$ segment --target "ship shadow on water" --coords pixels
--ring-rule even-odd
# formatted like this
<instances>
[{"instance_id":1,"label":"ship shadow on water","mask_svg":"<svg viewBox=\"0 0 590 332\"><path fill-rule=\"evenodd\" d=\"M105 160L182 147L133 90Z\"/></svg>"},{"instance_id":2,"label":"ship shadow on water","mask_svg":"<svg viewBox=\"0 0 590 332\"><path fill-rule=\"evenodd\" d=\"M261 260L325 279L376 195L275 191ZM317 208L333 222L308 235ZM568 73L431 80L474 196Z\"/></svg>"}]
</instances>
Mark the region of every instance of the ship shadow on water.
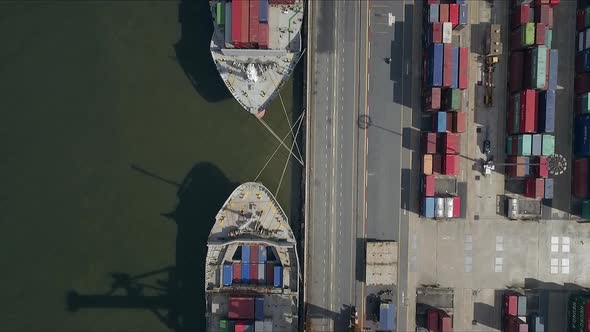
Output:
<instances>
[{"instance_id":1,"label":"ship shadow on water","mask_svg":"<svg viewBox=\"0 0 590 332\"><path fill-rule=\"evenodd\" d=\"M178 7L178 18L180 25L180 40L174 45L176 60L183 70L197 92L208 102L217 102L232 97L222 80L212 59L210 51L210 44L213 31L212 17L210 13L208 1L202 0L180 0Z\"/></svg>"},{"instance_id":2,"label":"ship shadow on water","mask_svg":"<svg viewBox=\"0 0 590 332\"><path fill-rule=\"evenodd\" d=\"M204 331L206 327L205 311L204 270L208 236L216 214L229 195L237 185L229 181L218 167L209 163L199 163L193 167L181 185L133 164L132 169L155 179L169 184L177 188L178 203L174 209L161 215L177 224L176 252L176 266L170 266L137 275L133 275L119 271L111 273L110 287L105 287L105 292L98 294L82 294L74 290L66 293L66 305L68 310L74 312L80 310L97 308L126 309L143 309L151 311L165 326L177 332Z\"/></svg>"}]
</instances>

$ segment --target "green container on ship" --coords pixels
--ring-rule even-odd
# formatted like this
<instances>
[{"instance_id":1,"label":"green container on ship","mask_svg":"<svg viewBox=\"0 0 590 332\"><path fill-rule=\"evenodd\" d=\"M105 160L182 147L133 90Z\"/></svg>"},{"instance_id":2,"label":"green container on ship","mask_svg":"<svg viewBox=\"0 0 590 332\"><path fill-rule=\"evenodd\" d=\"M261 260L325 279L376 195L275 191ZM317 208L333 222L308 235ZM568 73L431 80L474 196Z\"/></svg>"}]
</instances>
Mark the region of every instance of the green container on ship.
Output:
<instances>
[{"instance_id":1,"label":"green container on ship","mask_svg":"<svg viewBox=\"0 0 590 332\"><path fill-rule=\"evenodd\" d=\"M590 27L590 6L589 6L585 8L584 13L584 27L586 28Z\"/></svg>"},{"instance_id":2,"label":"green container on ship","mask_svg":"<svg viewBox=\"0 0 590 332\"><path fill-rule=\"evenodd\" d=\"M536 47L532 49L531 71L531 82L534 89L541 89L545 88L547 76L546 77L547 57L547 47L541 45Z\"/></svg>"},{"instance_id":3,"label":"green container on ship","mask_svg":"<svg viewBox=\"0 0 590 332\"><path fill-rule=\"evenodd\" d=\"M220 2L219 1L216 5L216 21L217 25L224 25L225 23L225 17L224 13L225 5Z\"/></svg>"},{"instance_id":4,"label":"green container on ship","mask_svg":"<svg viewBox=\"0 0 590 332\"><path fill-rule=\"evenodd\" d=\"M535 41L535 23L527 23L523 25L522 24L521 37L521 45L522 47L526 47L534 45Z\"/></svg>"},{"instance_id":5,"label":"green container on ship","mask_svg":"<svg viewBox=\"0 0 590 332\"><path fill-rule=\"evenodd\" d=\"M585 199L587 200L583 200L581 204L581 217L584 219L590 219L590 199Z\"/></svg>"},{"instance_id":6,"label":"green container on ship","mask_svg":"<svg viewBox=\"0 0 590 332\"><path fill-rule=\"evenodd\" d=\"M520 123L520 93L518 93L514 95L514 102L512 106L513 108L513 114L514 114L511 133L518 133L520 129L519 127Z\"/></svg>"},{"instance_id":7,"label":"green container on ship","mask_svg":"<svg viewBox=\"0 0 590 332\"><path fill-rule=\"evenodd\" d=\"M579 113L583 114L590 113L590 93L585 93L580 96L580 105L579 110L578 108Z\"/></svg>"},{"instance_id":8,"label":"green container on ship","mask_svg":"<svg viewBox=\"0 0 590 332\"><path fill-rule=\"evenodd\" d=\"M532 136L528 134L523 134L525 135L519 135L518 137L517 150L517 155L526 156L530 156L532 151L531 152L532 146Z\"/></svg>"},{"instance_id":9,"label":"green container on ship","mask_svg":"<svg viewBox=\"0 0 590 332\"><path fill-rule=\"evenodd\" d=\"M553 135L545 134L544 133L542 140L542 155L544 156L548 156L554 154L555 144L555 139Z\"/></svg>"},{"instance_id":10,"label":"green container on ship","mask_svg":"<svg viewBox=\"0 0 590 332\"><path fill-rule=\"evenodd\" d=\"M449 110L456 111L461 109L462 95L462 94L460 89L449 89L446 91L445 98L445 107Z\"/></svg>"},{"instance_id":11,"label":"green container on ship","mask_svg":"<svg viewBox=\"0 0 590 332\"><path fill-rule=\"evenodd\" d=\"M552 41L553 35L552 29L547 28L545 34L545 46L549 49L551 49L552 45Z\"/></svg>"},{"instance_id":12,"label":"green container on ship","mask_svg":"<svg viewBox=\"0 0 590 332\"><path fill-rule=\"evenodd\" d=\"M506 142L506 154L508 155L512 155L512 154L513 136L508 136Z\"/></svg>"},{"instance_id":13,"label":"green container on ship","mask_svg":"<svg viewBox=\"0 0 590 332\"><path fill-rule=\"evenodd\" d=\"M585 310L586 302L589 301L588 296L577 294L570 296L568 303L568 311L567 316L568 324L568 331L575 332L585 332Z\"/></svg>"}]
</instances>

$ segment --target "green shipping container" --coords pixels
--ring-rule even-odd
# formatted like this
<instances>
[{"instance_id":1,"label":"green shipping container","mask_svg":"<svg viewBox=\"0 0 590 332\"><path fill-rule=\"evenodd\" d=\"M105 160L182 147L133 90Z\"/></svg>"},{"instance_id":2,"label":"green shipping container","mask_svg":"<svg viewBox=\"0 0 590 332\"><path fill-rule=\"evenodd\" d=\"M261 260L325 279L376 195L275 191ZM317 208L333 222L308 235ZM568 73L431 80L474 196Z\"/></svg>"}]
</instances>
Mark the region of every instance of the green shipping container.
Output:
<instances>
[{"instance_id":1,"label":"green shipping container","mask_svg":"<svg viewBox=\"0 0 590 332\"><path fill-rule=\"evenodd\" d=\"M225 23L225 17L224 12L225 6L220 2L219 1L216 5L216 21L217 25L224 25Z\"/></svg>"},{"instance_id":2,"label":"green shipping container","mask_svg":"<svg viewBox=\"0 0 590 332\"><path fill-rule=\"evenodd\" d=\"M517 143L518 151L518 155L526 156L530 156L531 155L532 143L532 135L525 134L523 135L519 135L518 138L518 145Z\"/></svg>"},{"instance_id":3,"label":"green shipping container","mask_svg":"<svg viewBox=\"0 0 590 332\"><path fill-rule=\"evenodd\" d=\"M525 47L534 45L535 39L535 23L527 23L522 26L521 35L521 46Z\"/></svg>"},{"instance_id":4,"label":"green shipping container","mask_svg":"<svg viewBox=\"0 0 590 332\"><path fill-rule=\"evenodd\" d=\"M590 6L588 7L586 7L584 11L584 17L585 25L584 23L585 28L586 28L590 27Z\"/></svg>"},{"instance_id":5,"label":"green shipping container","mask_svg":"<svg viewBox=\"0 0 590 332\"><path fill-rule=\"evenodd\" d=\"M552 29L547 28L546 30L545 37L545 46L549 49L551 49L552 45L552 38L553 36Z\"/></svg>"},{"instance_id":6,"label":"green shipping container","mask_svg":"<svg viewBox=\"0 0 590 332\"><path fill-rule=\"evenodd\" d=\"M580 98L580 107L579 111L581 114L590 113L590 93L584 93Z\"/></svg>"},{"instance_id":7,"label":"green shipping container","mask_svg":"<svg viewBox=\"0 0 590 332\"><path fill-rule=\"evenodd\" d=\"M541 89L545 88L547 78L546 74L547 64L547 55L548 51L547 47L541 45L534 48L532 52L531 69L531 81L533 88L537 89Z\"/></svg>"},{"instance_id":8,"label":"green shipping container","mask_svg":"<svg viewBox=\"0 0 590 332\"><path fill-rule=\"evenodd\" d=\"M446 91L445 98L445 107L450 110L456 111L461 109L462 95L461 90L459 89L449 89Z\"/></svg>"},{"instance_id":9,"label":"green shipping container","mask_svg":"<svg viewBox=\"0 0 590 332\"><path fill-rule=\"evenodd\" d=\"M568 308L571 312L568 312L568 330L578 332L585 332L585 325L586 321L585 316L585 308L586 302L590 300L584 295L574 295L572 300L571 296L568 304Z\"/></svg>"},{"instance_id":10,"label":"green shipping container","mask_svg":"<svg viewBox=\"0 0 590 332\"><path fill-rule=\"evenodd\" d=\"M520 93L518 93L514 95L513 114L514 112L514 114L512 126L512 133L518 133L520 129L519 127L520 121Z\"/></svg>"},{"instance_id":11,"label":"green shipping container","mask_svg":"<svg viewBox=\"0 0 590 332\"><path fill-rule=\"evenodd\" d=\"M222 332L228 332L228 325L229 325L227 320L223 319L219 321L219 331Z\"/></svg>"},{"instance_id":12,"label":"green shipping container","mask_svg":"<svg viewBox=\"0 0 590 332\"><path fill-rule=\"evenodd\" d=\"M542 146L542 155L544 156L548 156L554 154L555 143L555 139L553 135L545 134L543 135Z\"/></svg>"},{"instance_id":13,"label":"green shipping container","mask_svg":"<svg viewBox=\"0 0 590 332\"><path fill-rule=\"evenodd\" d=\"M582 203L582 209L581 217L584 219L590 219L590 200L583 200Z\"/></svg>"},{"instance_id":14,"label":"green shipping container","mask_svg":"<svg viewBox=\"0 0 590 332\"><path fill-rule=\"evenodd\" d=\"M508 135L506 142L506 154L508 155L512 155L512 154L513 137Z\"/></svg>"}]
</instances>

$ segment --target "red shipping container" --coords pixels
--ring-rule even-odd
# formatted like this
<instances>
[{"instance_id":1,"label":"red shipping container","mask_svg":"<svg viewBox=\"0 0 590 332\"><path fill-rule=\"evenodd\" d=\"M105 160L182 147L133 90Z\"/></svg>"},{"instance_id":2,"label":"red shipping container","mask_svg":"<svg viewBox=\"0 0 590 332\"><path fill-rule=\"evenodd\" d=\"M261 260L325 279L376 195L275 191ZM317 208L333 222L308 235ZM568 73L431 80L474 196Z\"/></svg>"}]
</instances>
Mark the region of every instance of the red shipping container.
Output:
<instances>
[{"instance_id":1,"label":"red shipping container","mask_svg":"<svg viewBox=\"0 0 590 332\"><path fill-rule=\"evenodd\" d=\"M576 15L576 27L577 31L581 31L584 30L584 26L585 24L584 19L585 21L584 13L584 9L578 9Z\"/></svg>"},{"instance_id":2,"label":"red shipping container","mask_svg":"<svg viewBox=\"0 0 590 332\"><path fill-rule=\"evenodd\" d=\"M453 127L453 112L447 112L446 115L446 131L450 132L454 132Z\"/></svg>"},{"instance_id":3,"label":"red shipping container","mask_svg":"<svg viewBox=\"0 0 590 332\"><path fill-rule=\"evenodd\" d=\"M453 198L453 218L459 218L460 216L461 198L458 196Z\"/></svg>"},{"instance_id":4,"label":"red shipping container","mask_svg":"<svg viewBox=\"0 0 590 332\"><path fill-rule=\"evenodd\" d=\"M538 7L539 6L545 5L549 5L550 1L551 0L535 0L534 2L534 6Z\"/></svg>"},{"instance_id":5,"label":"red shipping container","mask_svg":"<svg viewBox=\"0 0 590 332\"><path fill-rule=\"evenodd\" d=\"M513 30L519 26L525 23L529 23L529 13L531 8L527 5L520 5L513 9L513 11L511 17L511 27Z\"/></svg>"},{"instance_id":6,"label":"red shipping container","mask_svg":"<svg viewBox=\"0 0 590 332\"><path fill-rule=\"evenodd\" d=\"M438 155L433 155L432 160L432 173L435 174L439 174L443 173L443 160L442 156L437 154Z\"/></svg>"},{"instance_id":7,"label":"red shipping container","mask_svg":"<svg viewBox=\"0 0 590 332\"><path fill-rule=\"evenodd\" d=\"M437 139L437 134L435 133L424 133L422 137L423 139L423 152L427 154L432 154L436 153Z\"/></svg>"},{"instance_id":8,"label":"red shipping container","mask_svg":"<svg viewBox=\"0 0 590 332\"><path fill-rule=\"evenodd\" d=\"M439 22L449 22L449 4L440 4L439 7Z\"/></svg>"},{"instance_id":9,"label":"red shipping container","mask_svg":"<svg viewBox=\"0 0 590 332\"><path fill-rule=\"evenodd\" d=\"M588 189L589 180L590 160L589 158L581 158L574 161L572 183L573 193L575 197L583 199L588 197L589 190Z\"/></svg>"},{"instance_id":10,"label":"red shipping container","mask_svg":"<svg viewBox=\"0 0 590 332\"><path fill-rule=\"evenodd\" d=\"M585 306L585 332L590 332L590 301L586 301Z\"/></svg>"},{"instance_id":11,"label":"red shipping container","mask_svg":"<svg viewBox=\"0 0 590 332\"><path fill-rule=\"evenodd\" d=\"M466 118L466 113L464 112L454 112L453 115L453 131L457 133L461 133L465 132Z\"/></svg>"},{"instance_id":12,"label":"red shipping container","mask_svg":"<svg viewBox=\"0 0 590 332\"><path fill-rule=\"evenodd\" d=\"M432 43L442 43L442 23L438 22L434 22L436 23L432 23Z\"/></svg>"},{"instance_id":13,"label":"red shipping container","mask_svg":"<svg viewBox=\"0 0 590 332\"><path fill-rule=\"evenodd\" d=\"M547 27L552 28L553 26L553 9L551 8L547 5L545 5L535 8L535 22L539 23L543 23L547 25Z\"/></svg>"},{"instance_id":14,"label":"red shipping container","mask_svg":"<svg viewBox=\"0 0 590 332\"><path fill-rule=\"evenodd\" d=\"M443 53L443 87L450 87L452 84L454 72L453 71L453 44L444 44Z\"/></svg>"},{"instance_id":15,"label":"red shipping container","mask_svg":"<svg viewBox=\"0 0 590 332\"><path fill-rule=\"evenodd\" d=\"M266 285L273 285L274 277L274 263L267 263L265 269L266 269L265 274L266 281Z\"/></svg>"},{"instance_id":16,"label":"red shipping container","mask_svg":"<svg viewBox=\"0 0 590 332\"><path fill-rule=\"evenodd\" d=\"M536 176L544 178L546 178L549 176L548 172L547 161L547 157L543 156L539 156L536 161L537 165L535 169L536 169Z\"/></svg>"},{"instance_id":17,"label":"red shipping container","mask_svg":"<svg viewBox=\"0 0 590 332\"><path fill-rule=\"evenodd\" d=\"M250 266L250 279L252 283L256 283L258 279L258 264L255 264L251 263Z\"/></svg>"},{"instance_id":18,"label":"red shipping container","mask_svg":"<svg viewBox=\"0 0 590 332\"><path fill-rule=\"evenodd\" d=\"M249 16L249 1L245 0L240 0L240 11L236 12L232 12L232 16L238 13L242 16L241 20L240 37L240 41L246 48L249 44L249 21L250 23Z\"/></svg>"},{"instance_id":19,"label":"red shipping container","mask_svg":"<svg viewBox=\"0 0 590 332\"><path fill-rule=\"evenodd\" d=\"M435 4L439 4L440 2L440 0L427 0L427 5Z\"/></svg>"},{"instance_id":20,"label":"red shipping container","mask_svg":"<svg viewBox=\"0 0 590 332\"><path fill-rule=\"evenodd\" d=\"M507 164L505 168L506 172L507 175L512 177L516 176L516 166L514 165L516 162L516 156L508 156L506 160L506 164Z\"/></svg>"},{"instance_id":21,"label":"red shipping container","mask_svg":"<svg viewBox=\"0 0 590 332\"><path fill-rule=\"evenodd\" d=\"M232 266L232 279L234 283L240 283L242 278L241 275L241 264L239 263L233 263Z\"/></svg>"},{"instance_id":22,"label":"red shipping container","mask_svg":"<svg viewBox=\"0 0 590 332\"><path fill-rule=\"evenodd\" d=\"M252 331L252 322L244 321L236 321L234 327L234 332L241 332Z\"/></svg>"},{"instance_id":23,"label":"red shipping container","mask_svg":"<svg viewBox=\"0 0 590 332\"><path fill-rule=\"evenodd\" d=\"M442 332L451 332L452 326L452 322L450 317L445 312L441 312L439 315L439 331Z\"/></svg>"},{"instance_id":24,"label":"red shipping container","mask_svg":"<svg viewBox=\"0 0 590 332\"><path fill-rule=\"evenodd\" d=\"M550 7L554 7L558 5L559 5L561 0L550 0Z\"/></svg>"},{"instance_id":25,"label":"red shipping container","mask_svg":"<svg viewBox=\"0 0 590 332\"><path fill-rule=\"evenodd\" d=\"M453 29L454 28L458 25L459 21L459 8L458 4L454 3L450 4L449 5L449 20L452 24Z\"/></svg>"},{"instance_id":26,"label":"red shipping container","mask_svg":"<svg viewBox=\"0 0 590 332\"><path fill-rule=\"evenodd\" d=\"M538 23L536 24L535 35L535 44L538 45L543 45L545 44L546 30L546 25L542 23Z\"/></svg>"},{"instance_id":27,"label":"red shipping container","mask_svg":"<svg viewBox=\"0 0 590 332\"><path fill-rule=\"evenodd\" d=\"M510 88L510 92L514 92L522 90L523 84L523 73L524 52L512 52L510 58L510 85L509 83Z\"/></svg>"},{"instance_id":28,"label":"red shipping container","mask_svg":"<svg viewBox=\"0 0 590 332\"><path fill-rule=\"evenodd\" d=\"M525 90L521 92L520 108L520 133L536 133L537 129L537 109L536 105L537 99L537 95L535 90Z\"/></svg>"},{"instance_id":29,"label":"red shipping container","mask_svg":"<svg viewBox=\"0 0 590 332\"><path fill-rule=\"evenodd\" d=\"M544 197L544 179L542 178L527 178L525 181L525 196L532 198L539 199Z\"/></svg>"},{"instance_id":30,"label":"red shipping container","mask_svg":"<svg viewBox=\"0 0 590 332\"><path fill-rule=\"evenodd\" d=\"M444 174L447 175L457 175L459 166L458 161L458 155L445 155L443 161Z\"/></svg>"},{"instance_id":31,"label":"red shipping container","mask_svg":"<svg viewBox=\"0 0 590 332\"><path fill-rule=\"evenodd\" d=\"M435 194L435 177L431 175L424 177L424 192L425 196L430 197L434 196Z\"/></svg>"},{"instance_id":32,"label":"red shipping container","mask_svg":"<svg viewBox=\"0 0 590 332\"><path fill-rule=\"evenodd\" d=\"M444 150L440 153L447 154L459 154L460 152L460 140L458 135L456 134L450 133L447 133L443 134L443 146Z\"/></svg>"},{"instance_id":33,"label":"red shipping container","mask_svg":"<svg viewBox=\"0 0 590 332\"><path fill-rule=\"evenodd\" d=\"M258 264L259 257L259 253L258 246L256 245L250 245L250 263L253 264Z\"/></svg>"},{"instance_id":34,"label":"red shipping container","mask_svg":"<svg viewBox=\"0 0 590 332\"><path fill-rule=\"evenodd\" d=\"M230 296L229 301L228 314L228 318L233 319L254 319L254 297L238 296Z\"/></svg>"},{"instance_id":35,"label":"red shipping container","mask_svg":"<svg viewBox=\"0 0 590 332\"><path fill-rule=\"evenodd\" d=\"M259 14L260 8L259 10L260 1L249 1L249 40L250 44L258 44L259 40L258 31L259 33Z\"/></svg>"},{"instance_id":36,"label":"red shipping container","mask_svg":"<svg viewBox=\"0 0 590 332\"><path fill-rule=\"evenodd\" d=\"M439 110L441 106L441 89L439 88L428 88L427 91L425 102L425 107L426 111L432 111Z\"/></svg>"},{"instance_id":37,"label":"red shipping container","mask_svg":"<svg viewBox=\"0 0 590 332\"><path fill-rule=\"evenodd\" d=\"M517 311L518 297L515 295L504 294L504 301L503 305L504 313L507 316L517 316Z\"/></svg>"},{"instance_id":38,"label":"red shipping container","mask_svg":"<svg viewBox=\"0 0 590 332\"><path fill-rule=\"evenodd\" d=\"M460 48L459 51L459 75L458 88L461 89L467 89L468 85L469 60L469 48Z\"/></svg>"},{"instance_id":39,"label":"red shipping container","mask_svg":"<svg viewBox=\"0 0 590 332\"><path fill-rule=\"evenodd\" d=\"M243 16L236 14L238 15L232 15L232 43L236 45L233 46L239 47L239 43L241 42L241 17ZM241 13L241 0L237 0L232 2L232 12L235 13Z\"/></svg>"},{"instance_id":40,"label":"red shipping container","mask_svg":"<svg viewBox=\"0 0 590 332\"><path fill-rule=\"evenodd\" d=\"M426 328L427 328L429 332L439 332L438 323L438 316L439 318L438 311L437 311L433 309L429 309L427 312L427 317Z\"/></svg>"},{"instance_id":41,"label":"red shipping container","mask_svg":"<svg viewBox=\"0 0 590 332\"><path fill-rule=\"evenodd\" d=\"M268 23L260 23L259 26L259 36L258 34L259 42L259 47L265 49L269 47L269 28Z\"/></svg>"},{"instance_id":42,"label":"red shipping container","mask_svg":"<svg viewBox=\"0 0 590 332\"><path fill-rule=\"evenodd\" d=\"M577 95L582 94L588 92L590 92L590 73L582 73L584 74L580 74L575 77L575 94Z\"/></svg>"}]
</instances>

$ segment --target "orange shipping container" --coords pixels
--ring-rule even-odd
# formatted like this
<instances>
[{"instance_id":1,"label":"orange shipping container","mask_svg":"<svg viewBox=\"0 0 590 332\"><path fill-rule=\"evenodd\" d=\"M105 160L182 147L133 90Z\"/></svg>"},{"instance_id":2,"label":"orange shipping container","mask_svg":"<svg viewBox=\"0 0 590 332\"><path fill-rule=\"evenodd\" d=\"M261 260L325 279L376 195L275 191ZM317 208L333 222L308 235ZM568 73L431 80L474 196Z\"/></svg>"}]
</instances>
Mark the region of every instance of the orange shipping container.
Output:
<instances>
[{"instance_id":1,"label":"orange shipping container","mask_svg":"<svg viewBox=\"0 0 590 332\"><path fill-rule=\"evenodd\" d=\"M427 154L426 153L423 157L422 170L423 168L423 174L428 175L434 174L433 173L433 155Z\"/></svg>"}]
</instances>

